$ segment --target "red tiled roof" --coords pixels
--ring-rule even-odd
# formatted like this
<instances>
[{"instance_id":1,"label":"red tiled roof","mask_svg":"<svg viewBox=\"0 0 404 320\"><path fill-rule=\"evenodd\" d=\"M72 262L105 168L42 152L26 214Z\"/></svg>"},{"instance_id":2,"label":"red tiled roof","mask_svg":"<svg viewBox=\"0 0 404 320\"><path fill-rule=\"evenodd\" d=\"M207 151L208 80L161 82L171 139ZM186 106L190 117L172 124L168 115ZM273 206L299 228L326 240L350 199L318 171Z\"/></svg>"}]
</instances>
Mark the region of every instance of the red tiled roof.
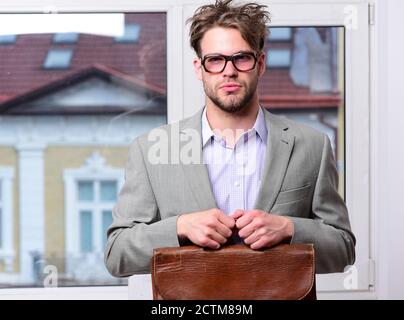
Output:
<instances>
[{"instance_id":1,"label":"red tiled roof","mask_svg":"<svg viewBox=\"0 0 404 320\"><path fill-rule=\"evenodd\" d=\"M98 108L82 106L80 109L76 107L71 110L67 107L57 110L47 110L46 108L38 111L23 110L19 109L17 111L12 108L17 106L46 95L52 92L65 88L66 84L73 85L90 77L97 77L109 79L112 78L120 83L121 86L126 87L132 90L141 89L142 92L146 91L150 98L158 98L165 97L166 93L165 89L160 88L153 84L148 83L142 80L122 73L111 68L97 64L95 65L81 70L74 74L69 74L62 78L36 88L7 100L0 104L0 113L22 114L31 113L29 114L58 113L61 109L64 113L79 114L88 114L101 111L104 113L115 113L123 111L118 108L111 108L107 106L98 106ZM149 112L157 112L160 110L154 109ZM142 110L142 112L148 112L148 110Z\"/></svg>"},{"instance_id":2,"label":"red tiled roof","mask_svg":"<svg viewBox=\"0 0 404 320\"><path fill-rule=\"evenodd\" d=\"M2 103L8 100L14 96L0 95L0 103Z\"/></svg>"},{"instance_id":3,"label":"red tiled roof","mask_svg":"<svg viewBox=\"0 0 404 320\"><path fill-rule=\"evenodd\" d=\"M126 23L137 23L141 25L140 37L137 43L116 43L114 38L110 37L80 34L79 41L75 44L56 44L52 43L53 34L19 35L15 44L0 46L0 95L4 101L13 96L27 92L83 70L94 64L99 64L131 77L131 79L139 79L143 78L145 83L165 91L166 84L166 18L164 13L144 13L140 14L125 14ZM66 70L46 70L42 68L48 50L54 48L73 48L72 66Z\"/></svg>"},{"instance_id":4,"label":"red tiled roof","mask_svg":"<svg viewBox=\"0 0 404 320\"><path fill-rule=\"evenodd\" d=\"M85 34L80 34L79 41L75 44L56 44L52 43L53 34L27 35L19 35L14 45L6 45L0 46L0 104L16 96L40 89L67 77L73 76L95 65L99 69L123 79L162 94L166 93L166 17L164 13L134 13L125 15L126 23L137 23L141 25L140 36L138 43L116 43L112 37L97 36ZM289 74L289 69L268 69L261 78L259 84L262 105L269 108L316 108L339 107L340 99L339 94L334 92L319 94L311 93L308 87L298 86L294 84ZM66 70L46 70L42 68L47 53L50 48L73 48L72 66ZM271 46L284 48L293 46L293 42L283 42L281 43L267 43L265 50Z\"/></svg>"},{"instance_id":5,"label":"red tiled roof","mask_svg":"<svg viewBox=\"0 0 404 320\"><path fill-rule=\"evenodd\" d=\"M260 97L260 102L265 108L272 109L292 108L295 109L318 108L334 108L338 107L341 101L340 97L337 95L333 96L325 95L322 96L318 95L298 95L294 96L280 95L265 95Z\"/></svg>"}]
</instances>

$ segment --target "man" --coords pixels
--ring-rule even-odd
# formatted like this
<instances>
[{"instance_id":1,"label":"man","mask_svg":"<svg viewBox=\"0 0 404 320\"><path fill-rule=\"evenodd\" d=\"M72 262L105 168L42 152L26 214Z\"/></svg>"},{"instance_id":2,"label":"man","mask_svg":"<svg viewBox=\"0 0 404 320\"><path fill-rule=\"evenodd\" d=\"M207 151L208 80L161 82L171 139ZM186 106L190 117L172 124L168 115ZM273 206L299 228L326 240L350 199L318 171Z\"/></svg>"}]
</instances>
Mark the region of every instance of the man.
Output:
<instances>
[{"instance_id":1,"label":"man","mask_svg":"<svg viewBox=\"0 0 404 320\"><path fill-rule=\"evenodd\" d=\"M264 6L251 3L237 6L230 0L217 0L215 4L200 7L191 19L190 41L197 55L193 62L197 76L203 82L207 105L195 115L176 124L167 125L135 139L130 148L126 171L126 179L113 212L114 221L108 231L108 242L105 255L106 265L110 273L116 276L127 276L137 273L150 272L150 262L153 248L192 243L216 250L227 243L243 242L254 250L273 246L281 242L302 243L314 243L317 273L340 272L355 259L355 238L351 231L346 206L337 191L337 173L329 140L325 135L305 126L277 117L260 107L257 89L258 80L265 71L265 55L263 51L269 15ZM190 137L192 141L192 150L198 161L187 161L175 154L177 149L183 155ZM167 142L159 145L160 153L155 152L157 142Z\"/></svg>"}]
</instances>

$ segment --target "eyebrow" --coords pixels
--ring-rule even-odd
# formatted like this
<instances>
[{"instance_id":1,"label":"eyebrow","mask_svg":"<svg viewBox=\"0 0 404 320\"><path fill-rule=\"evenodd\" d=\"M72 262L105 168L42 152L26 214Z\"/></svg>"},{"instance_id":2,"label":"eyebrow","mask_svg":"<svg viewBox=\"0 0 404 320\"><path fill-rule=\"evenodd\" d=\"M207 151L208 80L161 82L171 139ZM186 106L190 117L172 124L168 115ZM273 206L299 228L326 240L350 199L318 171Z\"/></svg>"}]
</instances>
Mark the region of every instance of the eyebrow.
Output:
<instances>
[{"instance_id":1,"label":"eyebrow","mask_svg":"<svg viewBox=\"0 0 404 320\"><path fill-rule=\"evenodd\" d=\"M230 55L226 55L221 53L210 53L203 55L203 57L207 56L216 55L228 56L232 56L236 54L245 53L252 54L256 53L253 51L241 50L239 51L238 51Z\"/></svg>"}]
</instances>

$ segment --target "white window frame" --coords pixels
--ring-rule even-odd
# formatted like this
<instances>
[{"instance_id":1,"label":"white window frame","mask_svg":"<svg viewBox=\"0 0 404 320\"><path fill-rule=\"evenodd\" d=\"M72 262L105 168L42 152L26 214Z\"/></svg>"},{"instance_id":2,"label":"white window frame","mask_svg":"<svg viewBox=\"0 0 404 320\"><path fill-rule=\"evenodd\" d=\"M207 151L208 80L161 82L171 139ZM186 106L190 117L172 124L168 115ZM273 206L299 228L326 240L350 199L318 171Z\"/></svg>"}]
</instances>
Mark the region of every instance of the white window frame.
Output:
<instances>
[{"instance_id":1,"label":"white window frame","mask_svg":"<svg viewBox=\"0 0 404 320\"><path fill-rule=\"evenodd\" d=\"M359 279L358 289L338 294L332 289L342 285L344 277L337 275L332 279L318 282L319 296L342 298L350 297L361 298L375 298L374 292L371 287L373 280L373 265L369 231L370 227L369 182L370 177L369 156L369 100L368 89L370 60L369 56L368 11L368 0L363 0L262 0L258 2L269 4L272 11L277 14L272 15L272 25L281 26L346 25L344 9L348 4L358 8L358 21L360 26L367 26L358 30L348 30L346 34L347 51L346 56L346 160L346 198L352 226L358 240L357 249L357 263ZM189 47L187 29L184 29L184 23L196 7L212 1L182 0L141 0L137 1L123 0L88 0L84 3L80 0L59 0L57 5L47 0L4 0L0 5L0 12L35 12L39 13L52 11L65 12L167 12L167 115L169 124L192 114L204 104L203 90L183 90L183 88L197 88L201 85L196 78L192 69L192 59L195 55ZM87 296L84 292L93 292L91 286L87 291L82 288L59 288L51 293L45 289L3 289L0 293L34 298L41 297L55 298L54 294L59 291L60 297L82 298ZM109 298L112 291L122 298L127 298L127 287L98 287L98 297ZM86 297L93 298L91 293Z\"/></svg>"},{"instance_id":2,"label":"white window frame","mask_svg":"<svg viewBox=\"0 0 404 320\"><path fill-rule=\"evenodd\" d=\"M0 179L1 191L0 206L2 214L1 229L2 241L2 247L0 247L0 261L4 263L5 267L5 274L12 273L13 269L15 255L13 241L13 231L14 227L13 210L13 191L14 169L13 167L0 166ZM0 280L1 278L1 273L0 274Z\"/></svg>"},{"instance_id":3,"label":"white window frame","mask_svg":"<svg viewBox=\"0 0 404 320\"><path fill-rule=\"evenodd\" d=\"M105 159L99 153L95 152L86 160L86 164L79 168L71 169L66 169L63 176L65 187L65 241L66 269L67 273L71 272L69 261L69 257L78 257L78 255L94 255L103 256L103 251L101 239L97 241L96 237L101 234L100 227L100 222L97 218L95 212L93 212L93 220L92 225L96 227L93 231L93 245L95 245L95 250L88 253L82 253L80 246L80 215L79 213L81 209L92 210L92 205L83 204L78 202L77 186L79 181L88 181L97 182L106 180L110 181L112 180L117 182L117 188L119 191L124 182L124 168L114 168L107 165ZM98 204L95 209L102 209Z\"/></svg>"}]
</instances>

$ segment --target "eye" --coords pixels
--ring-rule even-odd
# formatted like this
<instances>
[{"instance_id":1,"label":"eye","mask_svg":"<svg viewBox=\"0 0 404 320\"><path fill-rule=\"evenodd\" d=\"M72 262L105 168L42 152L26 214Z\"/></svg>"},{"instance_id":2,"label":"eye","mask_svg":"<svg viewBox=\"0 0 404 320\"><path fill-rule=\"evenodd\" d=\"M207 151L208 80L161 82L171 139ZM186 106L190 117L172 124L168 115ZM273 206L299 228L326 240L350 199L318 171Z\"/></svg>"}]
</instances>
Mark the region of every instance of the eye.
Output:
<instances>
[{"instance_id":1,"label":"eye","mask_svg":"<svg viewBox=\"0 0 404 320\"><path fill-rule=\"evenodd\" d=\"M219 64L223 62L224 60L224 58L220 56L211 56L213 57L208 57L206 58L206 62L210 64Z\"/></svg>"},{"instance_id":2,"label":"eye","mask_svg":"<svg viewBox=\"0 0 404 320\"><path fill-rule=\"evenodd\" d=\"M239 53L241 54L238 54L234 57L235 61L240 62L248 62L254 59L253 58L250 54Z\"/></svg>"}]
</instances>

